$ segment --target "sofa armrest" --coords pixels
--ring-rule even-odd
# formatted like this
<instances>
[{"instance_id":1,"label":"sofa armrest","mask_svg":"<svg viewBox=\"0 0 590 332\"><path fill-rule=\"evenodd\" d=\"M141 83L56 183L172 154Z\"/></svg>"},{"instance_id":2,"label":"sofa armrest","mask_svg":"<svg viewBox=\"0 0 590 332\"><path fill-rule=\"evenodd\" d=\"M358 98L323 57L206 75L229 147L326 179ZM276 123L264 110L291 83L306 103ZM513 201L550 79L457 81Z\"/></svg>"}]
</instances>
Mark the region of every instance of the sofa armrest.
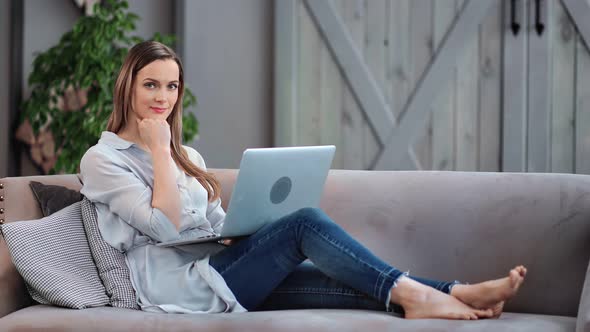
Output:
<instances>
[{"instance_id":1,"label":"sofa armrest","mask_svg":"<svg viewBox=\"0 0 590 332\"><path fill-rule=\"evenodd\" d=\"M579 305L576 326L576 332L590 332L590 263L589 263L585 278Z\"/></svg>"},{"instance_id":2,"label":"sofa armrest","mask_svg":"<svg viewBox=\"0 0 590 332\"><path fill-rule=\"evenodd\" d=\"M0 281L0 307L0 318L20 309L28 306L32 304L32 300L28 294L23 280L10 259L10 256L2 254L0 257ZM0 252L4 253L8 251L4 238L0 235Z\"/></svg>"}]
</instances>

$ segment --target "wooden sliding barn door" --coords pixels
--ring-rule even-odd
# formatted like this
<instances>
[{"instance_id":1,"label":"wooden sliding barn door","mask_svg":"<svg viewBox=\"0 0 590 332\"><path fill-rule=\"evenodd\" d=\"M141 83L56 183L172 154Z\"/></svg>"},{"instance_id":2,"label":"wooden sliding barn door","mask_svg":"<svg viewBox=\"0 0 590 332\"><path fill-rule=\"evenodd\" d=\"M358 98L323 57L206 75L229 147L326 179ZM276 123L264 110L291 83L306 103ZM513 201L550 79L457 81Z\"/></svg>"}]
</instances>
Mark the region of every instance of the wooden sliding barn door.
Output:
<instances>
[{"instance_id":1,"label":"wooden sliding barn door","mask_svg":"<svg viewBox=\"0 0 590 332\"><path fill-rule=\"evenodd\" d=\"M337 144L337 152L334 167L352 169L429 169L500 170L501 75L502 1L426 0L276 0L276 52L275 145Z\"/></svg>"},{"instance_id":2,"label":"wooden sliding barn door","mask_svg":"<svg viewBox=\"0 0 590 332\"><path fill-rule=\"evenodd\" d=\"M508 20L504 43L503 152L502 171L578 173L590 173L590 74L589 69L590 59L587 43L590 32L590 3L586 0L511 0L505 8L505 16Z\"/></svg>"}]
</instances>

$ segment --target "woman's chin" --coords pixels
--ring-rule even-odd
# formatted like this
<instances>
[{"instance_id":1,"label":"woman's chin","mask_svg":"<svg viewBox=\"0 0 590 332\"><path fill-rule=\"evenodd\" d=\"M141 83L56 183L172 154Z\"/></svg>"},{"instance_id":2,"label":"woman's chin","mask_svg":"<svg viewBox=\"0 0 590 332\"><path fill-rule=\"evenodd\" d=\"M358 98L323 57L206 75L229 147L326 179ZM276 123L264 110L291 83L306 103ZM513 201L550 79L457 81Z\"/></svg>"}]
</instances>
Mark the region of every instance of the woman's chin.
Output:
<instances>
[{"instance_id":1,"label":"woman's chin","mask_svg":"<svg viewBox=\"0 0 590 332\"><path fill-rule=\"evenodd\" d=\"M144 114L142 118L143 119L161 119L165 120L167 119L169 114L165 112L164 113L160 113L152 111L148 114Z\"/></svg>"}]
</instances>

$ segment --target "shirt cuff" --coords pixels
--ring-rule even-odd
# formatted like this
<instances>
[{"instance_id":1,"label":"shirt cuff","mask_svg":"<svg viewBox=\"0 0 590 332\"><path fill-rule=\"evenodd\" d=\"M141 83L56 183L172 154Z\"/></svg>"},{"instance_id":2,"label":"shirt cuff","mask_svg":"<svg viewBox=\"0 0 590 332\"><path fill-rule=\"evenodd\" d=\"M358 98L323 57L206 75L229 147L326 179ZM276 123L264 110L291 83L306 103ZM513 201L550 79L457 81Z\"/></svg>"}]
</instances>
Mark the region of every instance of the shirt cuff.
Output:
<instances>
[{"instance_id":1,"label":"shirt cuff","mask_svg":"<svg viewBox=\"0 0 590 332\"><path fill-rule=\"evenodd\" d=\"M222 220L216 224L213 228L214 232L217 234L219 234L220 233L222 228L223 228L224 222L224 220Z\"/></svg>"}]
</instances>

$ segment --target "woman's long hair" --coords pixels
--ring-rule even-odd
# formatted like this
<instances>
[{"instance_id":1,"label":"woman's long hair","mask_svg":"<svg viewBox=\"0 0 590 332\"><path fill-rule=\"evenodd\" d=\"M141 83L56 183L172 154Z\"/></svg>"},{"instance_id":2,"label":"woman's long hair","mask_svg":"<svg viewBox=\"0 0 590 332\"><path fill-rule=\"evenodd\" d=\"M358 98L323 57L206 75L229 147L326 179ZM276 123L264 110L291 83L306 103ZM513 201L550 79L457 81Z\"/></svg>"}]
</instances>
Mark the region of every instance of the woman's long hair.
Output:
<instances>
[{"instance_id":1,"label":"woman's long hair","mask_svg":"<svg viewBox=\"0 0 590 332\"><path fill-rule=\"evenodd\" d=\"M153 41L144 41L131 48L126 57L116 80L113 98L113 110L108 121L107 130L116 134L128 124L128 113L132 111L132 94L136 76L139 71L147 65L156 60L174 60L179 68L179 76L178 99L172 111L167 120L171 129L171 141L170 145L173 159L185 173L197 179L208 192L209 201L214 201L220 197L221 187L213 174L206 172L191 162L186 152L181 146L182 128L182 103L184 91L183 65L173 50L163 44Z\"/></svg>"}]
</instances>

